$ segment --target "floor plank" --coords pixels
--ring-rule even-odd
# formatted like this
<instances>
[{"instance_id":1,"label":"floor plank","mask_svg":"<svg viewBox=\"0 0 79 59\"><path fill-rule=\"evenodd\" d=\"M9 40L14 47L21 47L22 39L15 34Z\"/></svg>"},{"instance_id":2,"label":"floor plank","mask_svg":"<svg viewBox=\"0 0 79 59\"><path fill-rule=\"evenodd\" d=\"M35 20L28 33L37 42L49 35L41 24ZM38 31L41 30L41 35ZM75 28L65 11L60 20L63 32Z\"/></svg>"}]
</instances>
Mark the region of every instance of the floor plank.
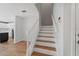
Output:
<instances>
[{"instance_id":1,"label":"floor plank","mask_svg":"<svg viewBox=\"0 0 79 59\"><path fill-rule=\"evenodd\" d=\"M39 48L52 51L56 51L56 48L55 47L51 47L39 45L35 45L35 48Z\"/></svg>"},{"instance_id":2,"label":"floor plank","mask_svg":"<svg viewBox=\"0 0 79 59\"><path fill-rule=\"evenodd\" d=\"M15 40L11 39L9 41L4 43L0 43L0 56L25 56L26 54L26 43L27 45L26 41L21 41L15 44L14 45L14 41Z\"/></svg>"},{"instance_id":3,"label":"floor plank","mask_svg":"<svg viewBox=\"0 0 79 59\"><path fill-rule=\"evenodd\" d=\"M32 55L33 56L49 56L49 55L37 52L33 52Z\"/></svg>"}]
</instances>

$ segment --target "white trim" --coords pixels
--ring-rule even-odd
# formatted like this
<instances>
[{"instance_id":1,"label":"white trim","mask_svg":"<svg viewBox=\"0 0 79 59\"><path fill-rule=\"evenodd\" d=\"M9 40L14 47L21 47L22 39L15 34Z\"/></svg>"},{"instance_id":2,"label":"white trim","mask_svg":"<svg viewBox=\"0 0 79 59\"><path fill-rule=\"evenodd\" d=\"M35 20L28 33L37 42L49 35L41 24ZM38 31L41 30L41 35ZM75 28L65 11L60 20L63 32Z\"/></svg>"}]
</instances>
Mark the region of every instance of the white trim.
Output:
<instances>
[{"instance_id":1,"label":"white trim","mask_svg":"<svg viewBox=\"0 0 79 59\"><path fill-rule=\"evenodd\" d=\"M76 4L72 4L71 9L71 55L74 56L75 56L75 52L76 54L75 50L74 46L75 48L75 24L76 16L75 18L76 14L75 15L76 11L75 13L76 9L75 11Z\"/></svg>"}]
</instances>

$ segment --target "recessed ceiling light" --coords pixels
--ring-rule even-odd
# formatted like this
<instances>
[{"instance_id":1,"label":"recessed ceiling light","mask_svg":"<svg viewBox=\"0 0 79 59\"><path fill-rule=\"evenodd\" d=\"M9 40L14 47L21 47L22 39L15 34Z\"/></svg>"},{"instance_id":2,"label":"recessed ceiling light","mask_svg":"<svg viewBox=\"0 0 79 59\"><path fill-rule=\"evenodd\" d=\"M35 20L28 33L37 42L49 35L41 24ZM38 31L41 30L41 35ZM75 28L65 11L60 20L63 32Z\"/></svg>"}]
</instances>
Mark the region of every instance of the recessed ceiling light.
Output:
<instances>
[{"instance_id":1,"label":"recessed ceiling light","mask_svg":"<svg viewBox=\"0 0 79 59\"><path fill-rule=\"evenodd\" d=\"M20 11L24 13L28 11L25 10Z\"/></svg>"}]
</instances>

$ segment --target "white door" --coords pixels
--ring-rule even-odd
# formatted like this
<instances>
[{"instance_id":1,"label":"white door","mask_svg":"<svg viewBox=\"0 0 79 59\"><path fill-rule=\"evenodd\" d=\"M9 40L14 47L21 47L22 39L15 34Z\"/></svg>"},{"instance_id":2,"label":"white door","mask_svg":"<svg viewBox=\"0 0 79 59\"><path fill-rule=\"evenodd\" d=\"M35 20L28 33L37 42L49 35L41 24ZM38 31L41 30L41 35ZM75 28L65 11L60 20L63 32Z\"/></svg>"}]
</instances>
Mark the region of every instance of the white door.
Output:
<instances>
[{"instance_id":1,"label":"white door","mask_svg":"<svg viewBox=\"0 0 79 59\"><path fill-rule=\"evenodd\" d=\"M75 18L76 22L76 32L75 30L76 34L76 50L75 48L76 52L76 56L79 56L79 4L76 4L76 15L75 13L76 19Z\"/></svg>"}]
</instances>

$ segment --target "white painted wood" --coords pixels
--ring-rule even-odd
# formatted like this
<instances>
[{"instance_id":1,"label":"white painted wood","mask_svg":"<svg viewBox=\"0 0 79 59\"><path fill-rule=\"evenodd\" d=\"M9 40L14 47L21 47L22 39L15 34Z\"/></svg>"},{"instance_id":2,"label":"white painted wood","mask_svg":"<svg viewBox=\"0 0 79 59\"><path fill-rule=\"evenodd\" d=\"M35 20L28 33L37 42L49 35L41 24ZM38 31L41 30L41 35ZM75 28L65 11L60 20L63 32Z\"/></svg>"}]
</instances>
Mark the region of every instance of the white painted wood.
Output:
<instances>
[{"instance_id":1,"label":"white painted wood","mask_svg":"<svg viewBox=\"0 0 79 59\"><path fill-rule=\"evenodd\" d=\"M40 26L40 28L55 28L52 26Z\"/></svg>"},{"instance_id":2,"label":"white painted wood","mask_svg":"<svg viewBox=\"0 0 79 59\"><path fill-rule=\"evenodd\" d=\"M39 32L51 33L55 33L55 31L41 31Z\"/></svg>"},{"instance_id":3,"label":"white painted wood","mask_svg":"<svg viewBox=\"0 0 79 59\"><path fill-rule=\"evenodd\" d=\"M51 47L56 47L56 44L55 43L51 43L43 42L36 42L36 45L39 45Z\"/></svg>"},{"instance_id":4,"label":"white painted wood","mask_svg":"<svg viewBox=\"0 0 79 59\"><path fill-rule=\"evenodd\" d=\"M38 52L50 55L56 56L56 54L57 56L56 51L52 51L43 49L38 48L34 48L34 51L37 52Z\"/></svg>"},{"instance_id":5,"label":"white painted wood","mask_svg":"<svg viewBox=\"0 0 79 59\"><path fill-rule=\"evenodd\" d=\"M54 29L54 26L50 26L48 27L44 26L46 27L40 26L40 28L43 28Z\"/></svg>"},{"instance_id":6,"label":"white painted wood","mask_svg":"<svg viewBox=\"0 0 79 59\"><path fill-rule=\"evenodd\" d=\"M47 30L50 31L48 30L52 31L56 29L52 28L40 28L40 30L45 30L45 31Z\"/></svg>"},{"instance_id":7,"label":"white painted wood","mask_svg":"<svg viewBox=\"0 0 79 59\"><path fill-rule=\"evenodd\" d=\"M51 37L49 36L55 37L55 34L49 34L39 33L40 36L46 36Z\"/></svg>"},{"instance_id":8,"label":"white painted wood","mask_svg":"<svg viewBox=\"0 0 79 59\"><path fill-rule=\"evenodd\" d=\"M79 56L79 45L78 40L79 42L79 35L78 37L79 31L79 4L76 4L76 56Z\"/></svg>"},{"instance_id":9,"label":"white painted wood","mask_svg":"<svg viewBox=\"0 0 79 59\"><path fill-rule=\"evenodd\" d=\"M63 22L64 18L63 20L64 14L63 15L64 10L63 12L64 6L64 4L53 4L53 11L52 9L53 13L52 17L53 23L53 25L55 29L56 39L56 45L57 53L58 57L60 54L62 56L64 52L63 51L64 46L63 45ZM58 20L59 16L61 18L62 19Z\"/></svg>"},{"instance_id":10,"label":"white painted wood","mask_svg":"<svg viewBox=\"0 0 79 59\"><path fill-rule=\"evenodd\" d=\"M73 56L77 55L74 53L76 53L75 46L75 18L76 20L75 15L76 17L75 12L75 8L76 4L72 4L71 9L71 55Z\"/></svg>"},{"instance_id":11,"label":"white painted wood","mask_svg":"<svg viewBox=\"0 0 79 59\"><path fill-rule=\"evenodd\" d=\"M50 41L55 41L56 43L56 38L50 38L42 37L38 37L37 40L41 40Z\"/></svg>"},{"instance_id":12,"label":"white painted wood","mask_svg":"<svg viewBox=\"0 0 79 59\"><path fill-rule=\"evenodd\" d=\"M40 31L55 31L55 29L51 28L40 28Z\"/></svg>"},{"instance_id":13,"label":"white painted wood","mask_svg":"<svg viewBox=\"0 0 79 59\"><path fill-rule=\"evenodd\" d=\"M37 36L39 32L39 20L37 20L35 24L34 24L32 28L29 32L28 35L28 39L30 40L28 40L30 43L29 47L27 48L28 50L27 49L29 57L32 53L33 52L33 48L35 44L37 37Z\"/></svg>"},{"instance_id":14,"label":"white painted wood","mask_svg":"<svg viewBox=\"0 0 79 59\"><path fill-rule=\"evenodd\" d=\"M54 28L40 28L40 30L54 30Z\"/></svg>"},{"instance_id":15,"label":"white painted wood","mask_svg":"<svg viewBox=\"0 0 79 59\"><path fill-rule=\"evenodd\" d=\"M19 16L16 16L15 29L16 27L15 32L15 42L23 41L21 40L26 38L23 38L27 35L24 34L26 34L24 30L25 29L24 25L24 21L25 21L23 17ZM23 23L23 24L22 25L22 23Z\"/></svg>"}]
</instances>

